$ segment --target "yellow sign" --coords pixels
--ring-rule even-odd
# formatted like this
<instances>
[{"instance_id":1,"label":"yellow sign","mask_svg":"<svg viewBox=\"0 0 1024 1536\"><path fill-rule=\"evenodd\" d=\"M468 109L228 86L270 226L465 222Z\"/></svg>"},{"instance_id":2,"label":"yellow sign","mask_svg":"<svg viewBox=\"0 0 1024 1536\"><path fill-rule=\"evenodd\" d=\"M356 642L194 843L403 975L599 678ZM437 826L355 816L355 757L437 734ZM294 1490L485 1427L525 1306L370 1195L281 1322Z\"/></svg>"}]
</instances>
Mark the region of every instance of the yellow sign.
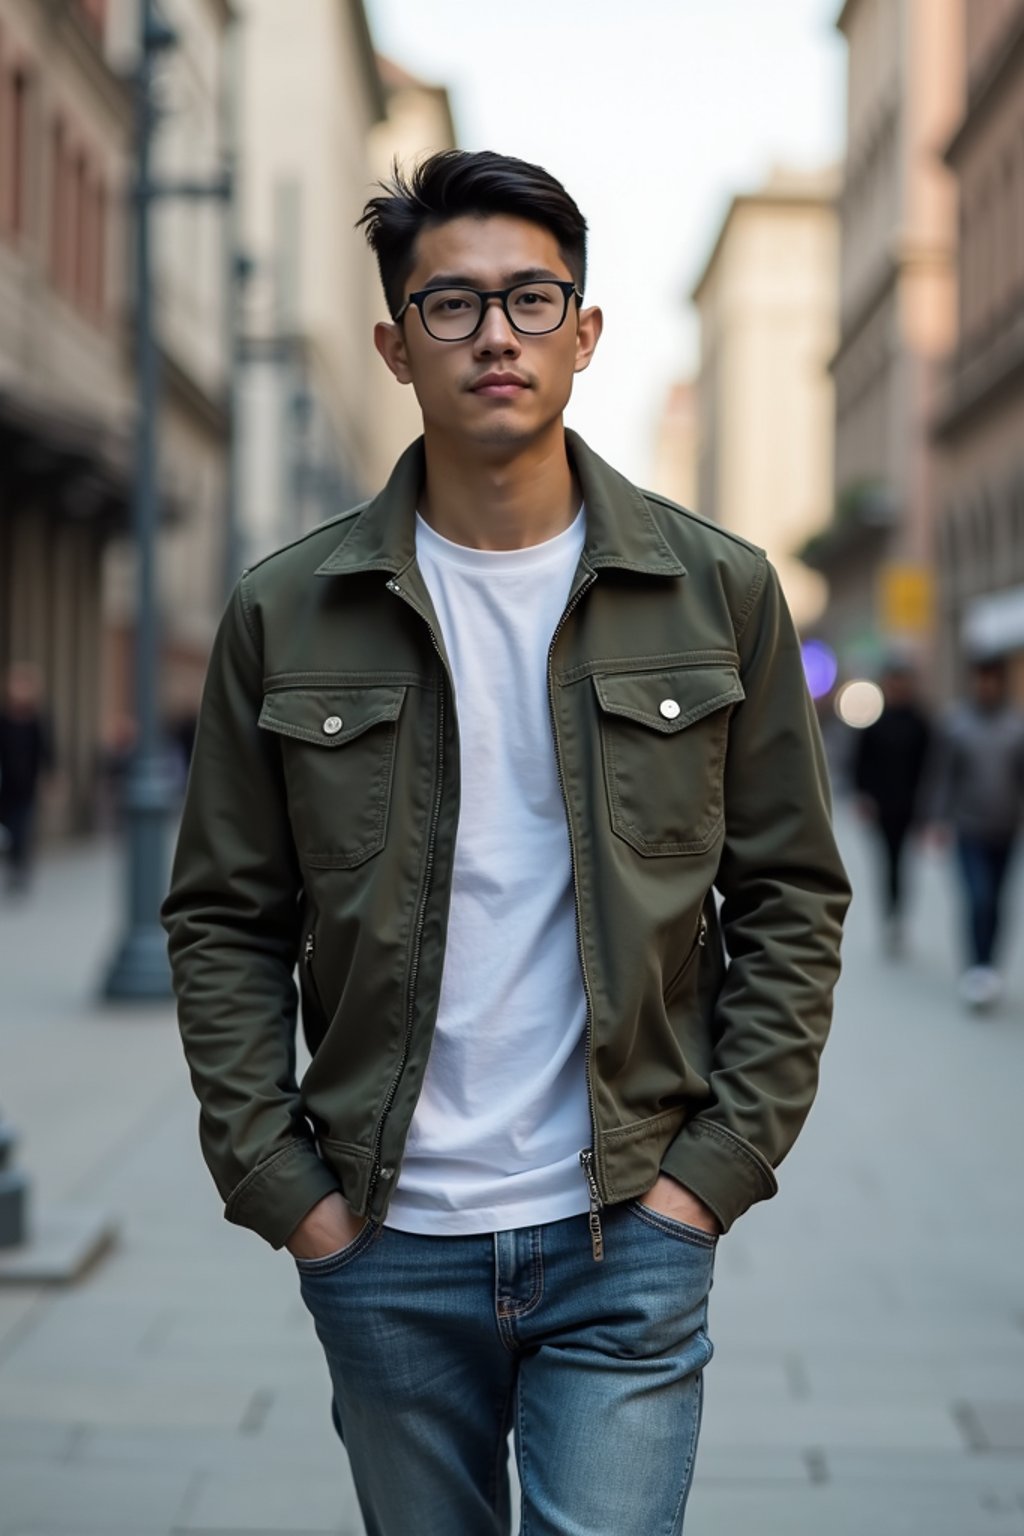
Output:
<instances>
[{"instance_id":1,"label":"yellow sign","mask_svg":"<svg viewBox=\"0 0 1024 1536\"><path fill-rule=\"evenodd\" d=\"M885 633L920 636L926 634L932 628L934 604L934 577L927 567L905 563L895 564L883 566L879 579L880 626Z\"/></svg>"}]
</instances>

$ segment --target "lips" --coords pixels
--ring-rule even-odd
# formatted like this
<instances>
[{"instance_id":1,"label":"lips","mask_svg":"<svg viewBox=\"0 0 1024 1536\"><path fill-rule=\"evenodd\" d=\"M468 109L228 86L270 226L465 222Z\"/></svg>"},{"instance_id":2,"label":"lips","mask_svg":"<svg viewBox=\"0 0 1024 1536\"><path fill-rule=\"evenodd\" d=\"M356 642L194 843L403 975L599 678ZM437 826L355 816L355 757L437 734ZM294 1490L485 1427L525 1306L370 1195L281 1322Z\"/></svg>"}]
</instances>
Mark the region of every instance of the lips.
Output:
<instances>
[{"instance_id":1,"label":"lips","mask_svg":"<svg viewBox=\"0 0 1024 1536\"><path fill-rule=\"evenodd\" d=\"M481 395L496 397L512 397L529 387L524 380L515 375L502 373L488 373L471 386L471 392Z\"/></svg>"}]
</instances>

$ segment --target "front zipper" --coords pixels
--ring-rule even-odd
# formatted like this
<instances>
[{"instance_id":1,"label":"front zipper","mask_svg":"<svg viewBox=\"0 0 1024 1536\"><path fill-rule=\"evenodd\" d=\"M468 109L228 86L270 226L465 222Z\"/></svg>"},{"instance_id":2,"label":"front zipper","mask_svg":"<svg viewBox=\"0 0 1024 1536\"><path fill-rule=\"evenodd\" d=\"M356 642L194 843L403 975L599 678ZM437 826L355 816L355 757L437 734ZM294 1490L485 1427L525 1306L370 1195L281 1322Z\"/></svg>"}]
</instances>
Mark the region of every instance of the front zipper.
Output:
<instances>
[{"instance_id":1,"label":"front zipper","mask_svg":"<svg viewBox=\"0 0 1024 1536\"><path fill-rule=\"evenodd\" d=\"M577 949L585 997L586 1011L584 1038L585 1078L592 1133L592 1147L580 1152L580 1160L587 1183L590 1205L588 1221L594 1261L601 1262L604 1252L600 1212L602 1205L595 1164L597 1132L592 1080L592 1001L583 943L577 880L577 862L572 822L566 794L553 691L553 653L561 630L580 600L598 578L596 572L591 571L566 607L555 629L549 646L547 670L548 696L558 781L566 816L576 928Z\"/></svg>"},{"instance_id":2,"label":"front zipper","mask_svg":"<svg viewBox=\"0 0 1024 1536\"><path fill-rule=\"evenodd\" d=\"M424 619L441 666L442 684L439 695L437 774L435 795L430 825L422 891L415 931L409 977L408 1008L402 1054L390 1086L377 1124L372 1151L371 1171L367 1196L367 1208L371 1206L377 1185L382 1174L380 1155L385 1125L395 1099L401 1079L408 1061L412 1036L422 936L434 862L437 830L441 808L444 766L445 692L446 667L433 627ZM407 602L399 584L393 579L386 583L387 589ZM410 603L411 607L422 617L415 605Z\"/></svg>"},{"instance_id":3,"label":"front zipper","mask_svg":"<svg viewBox=\"0 0 1024 1536\"><path fill-rule=\"evenodd\" d=\"M592 1149L586 1149L580 1153L580 1161L587 1183L590 1200L588 1223L591 1238L593 1259L597 1262L602 1262L604 1255L604 1244L600 1213L602 1204L594 1170L594 1154Z\"/></svg>"}]
</instances>

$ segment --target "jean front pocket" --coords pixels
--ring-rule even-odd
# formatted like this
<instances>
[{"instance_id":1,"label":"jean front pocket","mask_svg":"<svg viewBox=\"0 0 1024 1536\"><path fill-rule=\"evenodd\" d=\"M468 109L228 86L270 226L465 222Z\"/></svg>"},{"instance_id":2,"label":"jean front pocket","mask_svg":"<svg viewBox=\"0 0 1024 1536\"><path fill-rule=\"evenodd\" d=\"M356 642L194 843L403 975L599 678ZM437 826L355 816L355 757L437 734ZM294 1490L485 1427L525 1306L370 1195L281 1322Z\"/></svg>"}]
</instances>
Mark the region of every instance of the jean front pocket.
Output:
<instances>
[{"instance_id":1,"label":"jean front pocket","mask_svg":"<svg viewBox=\"0 0 1024 1536\"><path fill-rule=\"evenodd\" d=\"M724 813L724 771L731 709L743 699L744 691L734 662L704 660L655 671L606 673L593 678L600 714L600 733L611 824L614 832L645 857L705 853L721 830Z\"/></svg>"},{"instance_id":2,"label":"jean front pocket","mask_svg":"<svg viewBox=\"0 0 1024 1536\"><path fill-rule=\"evenodd\" d=\"M297 852L308 867L344 869L356 867L383 849L387 828L398 722L406 692L404 685L347 686L342 682L313 687L280 687L265 694L258 726L279 736L289 815Z\"/></svg>"},{"instance_id":3,"label":"jean front pocket","mask_svg":"<svg viewBox=\"0 0 1024 1536\"><path fill-rule=\"evenodd\" d=\"M673 1241L681 1243L713 1253L717 1247L719 1235L668 1216L654 1209L637 1199L627 1202L628 1211L641 1222Z\"/></svg>"},{"instance_id":4,"label":"jean front pocket","mask_svg":"<svg viewBox=\"0 0 1024 1536\"><path fill-rule=\"evenodd\" d=\"M378 1222L367 1221L353 1240L336 1252L316 1258L309 1259L295 1257L294 1262L297 1270L303 1278L317 1278L332 1275L350 1264L368 1249L383 1229Z\"/></svg>"}]
</instances>

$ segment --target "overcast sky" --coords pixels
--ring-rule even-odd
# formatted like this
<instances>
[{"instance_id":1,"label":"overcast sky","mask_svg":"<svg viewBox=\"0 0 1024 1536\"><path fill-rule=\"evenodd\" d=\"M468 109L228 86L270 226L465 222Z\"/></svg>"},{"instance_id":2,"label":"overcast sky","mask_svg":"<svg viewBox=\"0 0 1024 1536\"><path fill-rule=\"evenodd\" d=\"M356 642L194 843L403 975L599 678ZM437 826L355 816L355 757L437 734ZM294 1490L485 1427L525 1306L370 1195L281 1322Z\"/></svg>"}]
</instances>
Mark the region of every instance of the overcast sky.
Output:
<instances>
[{"instance_id":1,"label":"overcast sky","mask_svg":"<svg viewBox=\"0 0 1024 1536\"><path fill-rule=\"evenodd\" d=\"M699 337L687 296L706 259L732 193L755 188L775 162L810 168L842 157L845 47L834 27L838 0L518 0L366 0L375 45L409 70L449 87L461 147L499 149L543 164L565 183L591 225L588 299L604 308L607 326L591 370L579 379L567 418L605 457L642 484L649 474L654 428L667 385L696 367Z\"/></svg>"}]
</instances>

